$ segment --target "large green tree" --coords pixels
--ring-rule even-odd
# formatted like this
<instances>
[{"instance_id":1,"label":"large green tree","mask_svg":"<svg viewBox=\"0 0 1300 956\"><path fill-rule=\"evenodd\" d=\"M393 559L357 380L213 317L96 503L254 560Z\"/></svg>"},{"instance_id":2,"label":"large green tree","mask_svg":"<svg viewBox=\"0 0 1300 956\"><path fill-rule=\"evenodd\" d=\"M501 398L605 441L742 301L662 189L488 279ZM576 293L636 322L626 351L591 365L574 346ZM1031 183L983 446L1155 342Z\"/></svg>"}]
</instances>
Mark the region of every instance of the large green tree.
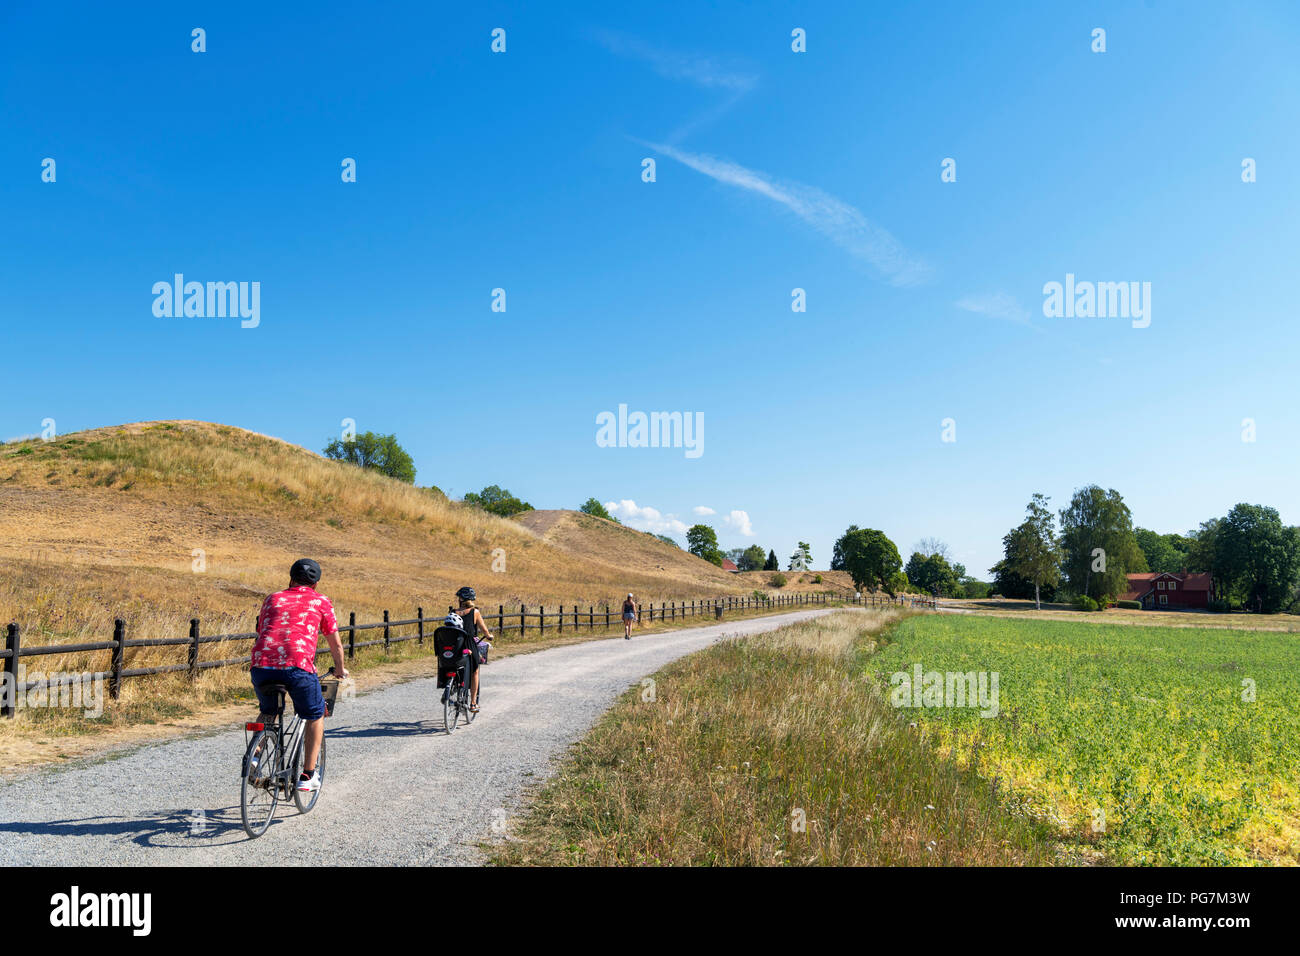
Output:
<instances>
[{"instance_id":1,"label":"large green tree","mask_svg":"<svg viewBox=\"0 0 1300 956\"><path fill-rule=\"evenodd\" d=\"M1248 609L1265 613L1277 613L1287 604L1300 571L1300 529L1283 525L1277 510L1271 507L1238 503L1217 525L1214 566L1218 584Z\"/></svg>"},{"instance_id":2,"label":"large green tree","mask_svg":"<svg viewBox=\"0 0 1300 956\"><path fill-rule=\"evenodd\" d=\"M895 544L881 531L872 529L860 529L855 526L839 539L844 569L849 573L857 590L884 589L892 598L899 583L895 576L901 574L902 562Z\"/></svg>"},{"instance_id":3,"label":"large green tree","mask_svg":"<svg viewBox=\"0 0 1300 956\"><path fill-rule=\"evenodd\" d=\"M758 571L763 569L767 557L760 545L754 544L745 549L736 563L740 571Z\"/></svg>"},{"instance_id":4,"label":"large green tree","mask_svg":"<svg viewBox=\"0 0 1300 956\"><path fill-rule=\"evenodd\" d=\"M491 513L506 517L523 512L534 510L532 505L519 499L507 490L495 485L485 487L480 493L465 493L463 500L467 503L480 508Z\"/></svg>"},{"instance_id":5,"label":"large green tree","mask_svg":"<svg viewBox=\"0 0 1300 956\"><path fill-rule=\"evenodd\" d=\"M1036 492L1027 506L1027 518L1004 538L1004 552L1010 570L1033 584L1035 607L1041 610L1041 593L1044 585L1051 586L1054 592L1060 577L1062 550L1056 535L1054 516L1049 508L1049 498Z\"/></svg>"},{"instance_id":6,"label":"large green tree","mask_svg":"<svg viewBox=\"0 0 1300 956\"><path fill-rule=\"evenodd\" d=\"M703 524L696 524L689 528L686 535L688 551L718 566L722 565L724 555L718 546L716 532L710 526Z\"/></svg>"},{"instance_id":7,"label":"large green tree","mask_svg":"<svg viewBox=\"0 0 1300 956\"><path fill-rule=\"evenodd\" d=\"M904 570L910 584L923 594L939 595L947 597L956 596L961 589L960 581L964 574L964 567L959 574L948 562L942 553L934 552L927 556L916 550L911 556Z\"/></svg>"},{"instance_id":8,"label":"large green tree","mask_svg":"<svg viewBox=\"0 0 1300 956\"><path fill-rule=\"evenodd\" d=\"M1155 572L1179 573L1188 567L1188 556L1187 539L1177 534L1160 534L1145 528L1135 528L1135 537L1146 561L1149 570Z\"/></svg>"},{"instance_id":9,"label":"large green tree","mask_svg":"<svg viewBox=\"0 0 1300 956\"><path fill-rule=\"evenodd\" d=\"M835 542L833 549L833 553L830 565L830 570L841 571L846 570L844 562L843 548L844 542L848 535L855 531L859 530L858 526L854 524L849 526L845 533Z\"/></svg>"},{"instance_id":10,"label":"large green tree","mask_svg":"<svg viewBox=\"0 0 1300 956\"><path fill-rule=\"evenodd\" d=\"M413 460L397 441L395 434L383 435L368 431L348 440L335 439L324 448L323 454L328 458L353 464L376 471L409 484L414 484L416 472Z\"/></svg>"},{"instance_id":11,"label":"large green tree","mask_svg":"<svg viewBox=\"0 0 1300 956\"><path fill-rule=\"evenodd\" d=\"M1134 535L1130 511L1117 491L1102 489L1095 484L1076 490L1068 507L1061 511L1061 544L1063 552L1062 570L1070 588L1074 593L1091 597L1100 603L1127 590L1127 573L1147 570L1145 559Z\"/></svg>"},{"instance_id":12,"label":"large green tree","mask_svg":"<svg viewBox=\"0 0 1300 956\"><path fill-rule=\"evenodd\" d=\"M764 562L763 570L770 571L775 571L779 570L779 561L776 556L774 549L769 551L765 564Z\"/></svg>"}]
</instances>

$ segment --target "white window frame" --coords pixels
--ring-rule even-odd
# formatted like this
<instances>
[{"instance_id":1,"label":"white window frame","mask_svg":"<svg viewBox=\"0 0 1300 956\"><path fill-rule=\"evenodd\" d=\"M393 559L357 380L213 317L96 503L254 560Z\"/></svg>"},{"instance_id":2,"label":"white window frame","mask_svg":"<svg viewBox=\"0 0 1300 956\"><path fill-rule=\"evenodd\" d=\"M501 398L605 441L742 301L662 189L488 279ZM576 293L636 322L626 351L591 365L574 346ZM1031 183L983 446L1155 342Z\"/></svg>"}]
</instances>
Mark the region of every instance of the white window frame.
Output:
<instances>
[{"instance_id":1,"label":"white window frame","mask_svg":"<svg viewBox=\"0 0 1300 956\"><path fill-rule=\"evenodd\" d=\"M1160 591L1165 589L1165 582L1162 578L1162 580L1157 581L1157 587Z\"/></svg>"},{"instance_id":2,"label":"white window frame","mask_svg":"<svg viewBox=\"0 0 1300 956\"><path fill-rule=\"evenodd\" d=\"M1177 590L1177 580L1170 580L1168 583L1168 590Z\"/></svg>"},{"instance_id":3,"label":"white window frame","mask_svg":"<svg viewBox=\"0 0 1300 956\"><path fill-rule=\"evenodd\" d=\"M1163 605L1167 603L1167 595L1159 595L1159 603Z\"/></svg>"}]
</instances>

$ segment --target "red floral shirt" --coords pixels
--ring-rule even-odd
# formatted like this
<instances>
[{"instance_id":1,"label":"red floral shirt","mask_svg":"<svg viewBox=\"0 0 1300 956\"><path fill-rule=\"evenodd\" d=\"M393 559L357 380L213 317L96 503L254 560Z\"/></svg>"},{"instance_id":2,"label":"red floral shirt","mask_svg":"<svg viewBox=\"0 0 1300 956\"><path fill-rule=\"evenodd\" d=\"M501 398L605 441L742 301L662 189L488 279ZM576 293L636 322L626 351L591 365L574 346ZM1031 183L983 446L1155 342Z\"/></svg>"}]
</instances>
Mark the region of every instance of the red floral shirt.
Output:
<instances>
[{"instance_id":1,"label":"red floral shirt","mask_svg":"<svg viewBox=\"0 0 1300 956\"><path fill-rule=\"evenodd\" d=\"M339 630L331 601L307 585L295 585L283 591L268 595L258 616L258 637L253 646L251 663L253 667L276 668L297 668L315 672L315 657L319 635L328 635Z\"/></svg>"}]
</instances>

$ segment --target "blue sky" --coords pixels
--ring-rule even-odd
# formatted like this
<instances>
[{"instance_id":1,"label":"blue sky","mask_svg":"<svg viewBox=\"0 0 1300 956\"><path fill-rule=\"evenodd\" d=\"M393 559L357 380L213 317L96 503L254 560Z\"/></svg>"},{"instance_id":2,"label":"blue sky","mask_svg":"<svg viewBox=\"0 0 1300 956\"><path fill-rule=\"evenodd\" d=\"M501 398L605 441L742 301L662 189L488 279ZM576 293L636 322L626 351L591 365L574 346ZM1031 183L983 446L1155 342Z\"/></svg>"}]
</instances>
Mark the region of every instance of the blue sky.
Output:
<instances>
[{"instance_id":1,"label":"blue sky","mask_svg":"<svg viewBox=\"0 0 1300 956\"><path fill-rule=\"evenodd\" d=\"M615 12L607 4L317 5L310 18L258 4L139 4L131 12L95 4L7 4L0 13L0 207L3 211L0 438L34 434L52 417L60 432L137 420L194 418L239 425L320 450L351 417L360 429L396 433L416 458L419 481L459 494L498 482L540 507L575 507L588 497L636 504L628 523L672 532L709 507L724 548L758 542L785 558L801 538L824 568L834 540L850 522L886 531L906 556L921 536L940 536L976 575L1000 557L1000 540L1037 490L1061 508L1074 488L1093 482L1121 491L1141 526L1181 532L1243 500L1268 504L1300 523L1295 377L1300 137L1300 12L1292 3L1059 5L659 4ZM190 280L260 282L260 325L244 329L237 318L156 318L152 286L180 271ZM1151 283L1151 325L1138 329L1125 318L1045 318L1043 286L1070 273L1082 280ZM692 460L681 449L597 447L595 416L618 407L703 414L704 454ZM357 182L340 181L343 158L357 160ZM941 161L956 159L957 182L941 183ZM191 52L192 28L205 29L207 52ZM491 30L506 30L506 53L491 52ZM807 312L791 312L793 288L806 290ZM1257 182L1242 183L1242 159L1256 160ZM807 52L791 51L792 29L806 30ZM491 311L492 289L506 289L506 312ZM657 160L656 182L641 181L644 157ZM56 182L41 182L44 158L56 160ZM1092 52L1094 28L1106 30L1106 52ZM1257 441L1241 441L1244 418L1255 421Z\"/></svg>"}]
</instances>

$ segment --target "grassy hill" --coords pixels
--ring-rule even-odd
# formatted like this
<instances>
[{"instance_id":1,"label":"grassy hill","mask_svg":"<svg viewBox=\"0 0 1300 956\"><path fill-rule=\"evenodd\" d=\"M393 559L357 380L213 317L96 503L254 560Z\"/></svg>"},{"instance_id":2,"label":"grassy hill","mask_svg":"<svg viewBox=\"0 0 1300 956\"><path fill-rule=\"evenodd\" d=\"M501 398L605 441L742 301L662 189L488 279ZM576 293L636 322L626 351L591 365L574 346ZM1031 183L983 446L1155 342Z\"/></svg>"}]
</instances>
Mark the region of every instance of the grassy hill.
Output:
<instances>
[{"instance_id":1,"label":"grassy hill","mask_svg":"<svg viewBox=\"0 0 1300 956\"><path fill-rule=\"evenodd\" d=\"M203 618L204 630L249 629L262 595L285 584L288 565L302 554L318 558L325 572L321 588L342 611L372 620L385 607L404 617L419 603L432 613L448 602L458 585L473 584L483 606L613 602L629 590L654 601L740 592L742 585L711 565L642 533L578 513L543 512L512 522L357 467L334 462L304 448L235 427L188 421L131 424L70 434L49 442L33 439L0 445L0 621L17 620L33 640L105 637L118 615L127 619L135 634L154 629L162 635L180 634L191 616ZM505 572L492 572L495 549L504 551ZM197 572L195 550L203 551L203 570Z\"/></svg>"}]
</instances>

